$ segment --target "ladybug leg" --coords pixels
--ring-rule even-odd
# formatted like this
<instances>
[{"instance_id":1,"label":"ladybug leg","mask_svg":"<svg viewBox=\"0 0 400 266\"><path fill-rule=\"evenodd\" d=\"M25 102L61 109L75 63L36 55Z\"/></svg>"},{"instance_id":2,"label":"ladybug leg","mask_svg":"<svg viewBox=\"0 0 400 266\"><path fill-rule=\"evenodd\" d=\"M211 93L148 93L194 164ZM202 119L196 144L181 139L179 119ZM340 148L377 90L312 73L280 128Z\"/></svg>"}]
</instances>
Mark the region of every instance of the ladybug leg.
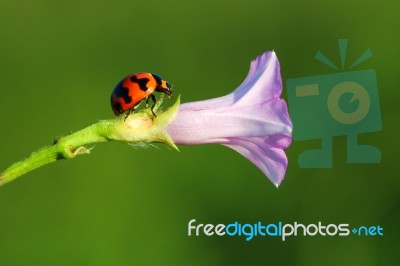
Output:
<instances>
[{"instance_id":1,"label":"ladybug leg","mask_svg":"<svg viewBox=\"0 0 400 266\"><path fill-rule=\"evenodd\" d=\"M134 110L133 108L129 110L126 115L124 119L125 122L126 120L129 116Z\"/></svg>"},{"instance_id":2,"label":"ladybug leg","mask_svg":"<svg viewBox=\"0 0 400 266\"><path fill-rule=\"evenodd\" d=\"M148 98L147 96L146 101L146 105L145 105L147 109L148 107L149 96Z\"/></svg>"},{"instance_id":3,"label":"ladybug leg","mask_svg":"<svg viewBox=\"0 0 400 266\"><path fill-rule=\"evenodd\" d=\"M153 105L151 107L152 114L153 114L155 118L156 116L156 115L153 110L155 106L157 101L155 96L154 95L153 93L151 96L152 102L153 100ZM147 104L147 101L146 102Z\"/></svg>"}]
</instances>

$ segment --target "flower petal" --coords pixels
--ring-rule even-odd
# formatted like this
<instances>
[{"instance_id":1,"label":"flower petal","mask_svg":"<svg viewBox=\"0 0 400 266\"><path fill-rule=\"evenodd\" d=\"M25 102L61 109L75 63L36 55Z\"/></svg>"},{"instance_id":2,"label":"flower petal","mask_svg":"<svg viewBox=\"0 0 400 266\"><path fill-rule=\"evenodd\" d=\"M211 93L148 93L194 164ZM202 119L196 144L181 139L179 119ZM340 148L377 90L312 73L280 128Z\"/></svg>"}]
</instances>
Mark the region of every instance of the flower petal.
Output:
<instances>
[{"instance_id":1,"label":"flower petal","mask_svg":"<svg viewBox=\"0 0 400 266\"><path fill-rule=\"evenodd\" d=\"M280 65L275 52L266 52L252 61L248 75L242 84L234 92L236 100L234 105L247 105L266 101L275 98L280 98L282 91L282 82L280 72Z\"/></svg>"},{"instance_id":2,"label":"flower petal","mask_svg":"<svg viewBox=\"0 0 400 266\"><path fill-rule=\"evenodd\" d=\"M284 178L288 162L286 155L283 149L278 147L274 147L269 144L271 140L267 137L265 138L255 138L250 141L247 139L242 139L240 138L230 141L235 144L225 144L225 145L235 150L244 156L257 166L274 184L277 188L280 185ZM291 138L286 135L278 136L273 137L277 138L287 146L290 145Z\"/></svg>"}]
</instances>

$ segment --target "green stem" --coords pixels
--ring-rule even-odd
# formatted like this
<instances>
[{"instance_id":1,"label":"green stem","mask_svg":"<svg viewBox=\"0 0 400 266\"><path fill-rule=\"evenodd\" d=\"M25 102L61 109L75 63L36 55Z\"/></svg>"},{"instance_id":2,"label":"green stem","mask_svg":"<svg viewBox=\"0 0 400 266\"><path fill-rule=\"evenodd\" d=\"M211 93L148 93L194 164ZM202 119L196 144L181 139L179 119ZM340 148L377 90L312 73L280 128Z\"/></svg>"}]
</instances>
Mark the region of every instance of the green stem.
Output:
<instances>
[{"instance_id":1,"label":"green stem","mask_svg":"<svg viewBox=\"0 0 400 266\"><path fill-rule=\"evenodd\" d=\"M13 164L4 171L0 176L0 186L5 184L28 172L50 163L63 159L71 159L77 156L90 153L90 149L86 145L111 141L121 141L130 143L139 142L155 142L164 143L176 149L177 148L165 130L165 128L174 118L179 105L179 97L173 106L163 112L157 113L157 118L154 117L149 109L136 113L134 113L125 119L125 114L115 119L100 121L88 127L69 135L55 140L54 144L50 146L46 146L33 153L24 160Z\"/></svg>"}]
</instances>

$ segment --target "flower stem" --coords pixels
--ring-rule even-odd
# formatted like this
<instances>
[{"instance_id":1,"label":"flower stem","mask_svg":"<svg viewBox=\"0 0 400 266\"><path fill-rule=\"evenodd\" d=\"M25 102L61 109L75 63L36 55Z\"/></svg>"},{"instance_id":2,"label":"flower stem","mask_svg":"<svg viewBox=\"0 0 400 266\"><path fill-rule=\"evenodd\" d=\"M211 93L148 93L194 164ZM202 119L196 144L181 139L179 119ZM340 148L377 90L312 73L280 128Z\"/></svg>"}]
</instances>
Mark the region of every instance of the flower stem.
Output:
<instances>
[{"instance_id":1,"label":"flower stem","mask_svg":"<svg viewBox=\"0 0 400 266\"><path fill-rule=\"evenodd\" d=\"M86 145L111 141L121 141L130 143L145 142L155 142L164 143L177 150L177 148L165 130L166 125L170 123L174 118L179 106L179 96L177 100L171 107L164 111L157 113L157 117L154 117L148 108L140 112L134 113L127 117L123 115L114 119L100 121L81 130L69 135L55 140L53 145L46 146L33 153L26 159L13 164L4 171L0 176L0 186L5 184L13 180L22 175L47 164L63 159L72 159L79 155L90 154L91 149Z\"/></svg>"}]
</instances>

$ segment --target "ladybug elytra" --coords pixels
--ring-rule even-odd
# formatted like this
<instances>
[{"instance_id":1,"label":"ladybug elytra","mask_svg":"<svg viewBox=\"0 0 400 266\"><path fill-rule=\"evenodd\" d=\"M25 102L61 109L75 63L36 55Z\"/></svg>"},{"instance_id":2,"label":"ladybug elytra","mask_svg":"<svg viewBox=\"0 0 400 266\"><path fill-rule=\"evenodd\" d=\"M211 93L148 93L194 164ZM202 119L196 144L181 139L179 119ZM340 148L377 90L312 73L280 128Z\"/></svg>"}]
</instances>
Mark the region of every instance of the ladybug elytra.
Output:
<instances>
[{"instance_id":1,"label":"ladybug elytra","mask_svg":"<svg viewBox=\"0 0 400 266\"><path fill-rule=\"evenodd\" d=\"M172 96L172 86L165 80L156 74L150 73L140 72L142 73L136 73L129 75L120 81L114 89L111 95L111 104L114 114L118 116L128 111L127 118L130 113L134 111L140 103L144 100L146 100L146 108L148 105L148 101L150 97L153 102L151 109L154 116L156 116L153 110L155 106L157 100L153 93L156 91L167 94L170 99Z\"/></svg>"}]
</instances>

